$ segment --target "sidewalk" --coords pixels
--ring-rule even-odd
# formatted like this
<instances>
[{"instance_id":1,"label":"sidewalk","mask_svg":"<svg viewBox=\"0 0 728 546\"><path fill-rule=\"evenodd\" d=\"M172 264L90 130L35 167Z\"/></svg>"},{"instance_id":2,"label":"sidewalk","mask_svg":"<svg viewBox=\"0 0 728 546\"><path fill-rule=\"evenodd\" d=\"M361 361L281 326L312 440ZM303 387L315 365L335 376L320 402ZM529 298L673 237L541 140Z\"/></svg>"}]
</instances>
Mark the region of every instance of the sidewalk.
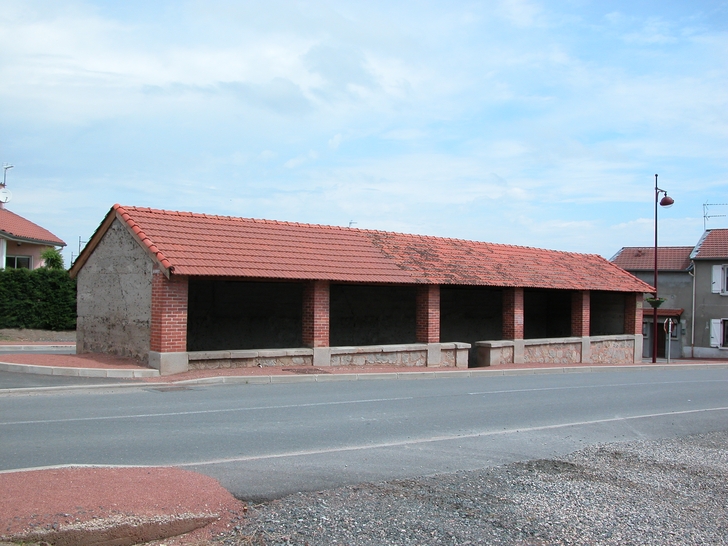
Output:
<instances>
[{"instance_id":1,"label":"sidewalk","mask_svg":"<svg viewBox=\"0 0 728 546\"><path fill-rule=\"evenodd\" d=\"M150 541L158 545L177 546L198 544L238 523L247 509L211 478L182 469L155 467L91 467L87 466L0 472L0 541L46 542L62 546L109 543L121 546ZM131 359L104 355L40 354L25 350L19 353L0 353L0 370L31 374L62 375L68 377L111 377L125 380L123 385L158 383L210 384L219 383L261 383L440 378L552 373L603 372L620 370L728 368L728 361L678 359L669 365L664 361L624 365L594 364L589 365L535 364L506 365L489 368L411 368L372 366L338 367L235 368L192 371L165 377ZM31 391L39 389L4 389L0 384L0 393Z\"/></svg>"},{"instance_id":2,"label":"sidewalk","mask_svg":"<svg viewBox=\"0 0 728 546\"><path fill-rule=\"evenodd\" d=\"M580 364L542 363L511 364L482 368L469 368L465 369L447 368L377 366L313 367L309 366L283 367L223 368L191 371L174 375L160 376L157 370L148 367L133 359L100 354L39 354L30 349L30 345L22 345L23 349L13 353L4 351L12 345L5 343L0 352L0 371L72 377L102 377L166 383L192 382L197 383L258 383L303 382L334 380L391 379L409 379L435 377L452 377L465 376L589 372L623 369L637 370L667 367L674 369L678 367L728 367L728 360L692 359L674 359L668 365L665 359L658 359L656 365L647 360L640 363L614 365L607 363Z\"/></svg>"}]
</instances>

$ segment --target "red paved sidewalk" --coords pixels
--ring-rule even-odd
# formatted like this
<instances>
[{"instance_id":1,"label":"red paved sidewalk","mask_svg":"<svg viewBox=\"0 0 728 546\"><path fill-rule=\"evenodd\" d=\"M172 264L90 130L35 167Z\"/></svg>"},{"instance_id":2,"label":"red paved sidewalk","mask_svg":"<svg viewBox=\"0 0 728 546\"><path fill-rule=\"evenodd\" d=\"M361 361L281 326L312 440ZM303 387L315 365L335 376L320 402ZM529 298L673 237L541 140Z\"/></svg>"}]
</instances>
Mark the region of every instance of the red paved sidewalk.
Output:
<instances>
[{"instance_id":1,"label":"red paved sidewalk","mask_svg":"<svg viewBox=\"0 0 728 546\"><path fill-rule=\"evenodd\" d=\"M244 516L247 507L231 495L215 479L193 472L175 468L151 467L105 468L101 467L72 467L18 472L0 473L0 541L27 542L68 546L81 546L85 544L111 544L122 546L163 539L166 546L196 544L228 529ZM181 533L188 533L170 540Z\"/></svg>"},{"instance_id":2,"label":"red paved sidewalk","mask_svg":"<svg viewBox=\"0 0 728 546\"><path fill-rule=\"evenodd\" d=\"M307 366L275 367L222 368L203 370L195 370L179 374L149 378L135 379L140 381L171 382L208 378L225 377L298 375L323 374L339 374L396 373L400 374L430 372L488 370L493 372L515 370L560 369L614 367L614 364L604 363L576 364L548 363L529 363L525 364L509 364L483 368L472 368L464 369L444 367L440 368L422 367L370 366L316 367ZM150 370L147 366L133 359L100 354L63 355L59 354L40 354L27 352L0 354L0 362L38 366L97 369L138 370ZM676 359L671 361L671 365L713 365L728 364L728 360L696 359ZM619 364L618 367L662 366L666 365L666 360L662 359L656 364L646 361L634 364Z\"/></svg>"}]
</instances>

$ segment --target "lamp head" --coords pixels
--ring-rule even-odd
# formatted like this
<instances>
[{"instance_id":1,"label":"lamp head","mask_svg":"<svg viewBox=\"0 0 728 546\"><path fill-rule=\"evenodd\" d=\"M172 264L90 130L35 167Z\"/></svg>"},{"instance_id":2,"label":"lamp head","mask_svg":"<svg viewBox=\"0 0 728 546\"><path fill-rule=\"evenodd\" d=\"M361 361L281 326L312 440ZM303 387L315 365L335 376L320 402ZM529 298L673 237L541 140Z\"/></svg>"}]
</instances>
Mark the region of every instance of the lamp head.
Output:
<instances>
[{"instance_id":1,"label":"lamp head","mask_svg":"<svg viewBox=\"0 0 728 546\"><path fill-rule=\"evenodd\" d=\"M667 208L671 207L674 203L674 199L673 199L666 194L665 195L660 201L660 206Z\"/></svg>"}]
</instances>

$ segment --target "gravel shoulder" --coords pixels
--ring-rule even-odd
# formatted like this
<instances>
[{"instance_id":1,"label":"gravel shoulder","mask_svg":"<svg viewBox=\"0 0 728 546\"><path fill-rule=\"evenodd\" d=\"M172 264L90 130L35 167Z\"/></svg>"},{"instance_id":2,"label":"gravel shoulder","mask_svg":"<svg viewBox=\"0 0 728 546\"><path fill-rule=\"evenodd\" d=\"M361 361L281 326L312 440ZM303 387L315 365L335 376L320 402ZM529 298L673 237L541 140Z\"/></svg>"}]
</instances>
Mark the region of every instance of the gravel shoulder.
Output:
<instances>
[{"instance_id":1,"label":"gravel shoulder","mask_svg":"<svg viewBox=\"0 0 728 546\"><path fill-rule=\"evenodd\" d=\"M630 544L728 544L728 431L672 439L611 444L589 447L561 459L529 461L483 470L355 486L298 495L251 507L244 521L231 532L218 537L213 543L229 545L304 545L353 544L360 545L511 544L530 545L563 544L615 545Z\"/></svg>"}]
</instances>

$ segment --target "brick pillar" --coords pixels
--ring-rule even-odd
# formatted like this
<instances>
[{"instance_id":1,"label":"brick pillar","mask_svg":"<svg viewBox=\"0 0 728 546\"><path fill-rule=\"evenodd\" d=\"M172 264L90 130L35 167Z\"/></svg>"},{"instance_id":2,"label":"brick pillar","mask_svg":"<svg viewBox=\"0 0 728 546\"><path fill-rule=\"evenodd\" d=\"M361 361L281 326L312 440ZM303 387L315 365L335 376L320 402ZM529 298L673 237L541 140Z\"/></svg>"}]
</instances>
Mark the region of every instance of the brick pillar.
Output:
<instances>
[{"instance_id":1,"label":"brick pillar","mask_svg":"<svg viewBox=\"0 0 728 546\"><path fill-rule=\"evenodd\" d=\"M328 281L317 281L310 281L304 284L303 299L303 345L310 347L329 347L330 309L330 286Z\"/></svg>"},{"instance_id":2,"label":"brick pillar","mask_svg":"<svg viewBox=\"0 0 728 546\"><path fill-rule=\"evenodd\" d=\"M642 306L643 294L639 293L627 293L625 296L625 315L624 333L629 335L642 334L643 310Z\"/></svg>"},{"instance_id":3,"label":"brick pillar","mask_svg":"<svg viewBox=\"0 0 728 546\"><path fill-rule=\"evenodd\" d=\"M416 306L416 338L418 343L439 343L440 339L440 289L439 285L422 285L417 287Z\"/></svg>"},{"instance_id":4,"label":"brick pillar","mask_svg":"<svg viewBox=\"0 0 728 546\"><path fill-rule=\"evenodd\" d=\"M571 304L571 335L574 337L588 337L590 334L590 291L576 291L572 293Z\"/></svg>"},{"instance_id":5,"label":"brick pillar","mask_svg":"<svg viewBox=\"0 0 728 546\"><path fill-rule=\"evenodd\" d=\"M155 270L152 276L151 334L150 350L160 353L187 352L188 278L172 276L169 280L161 271Z\"/></svg>"},{"instance_id":6,"label":"brick pillar","mask_svg":"<svg viewBox=\"0 0 728 546\"><path fill-rule=\"evenodd\" d=\"M524 293L523 288L503 288L503 311L502 339L507 340L522 340L524 337Z\"/></svg>"}]
</instances>

